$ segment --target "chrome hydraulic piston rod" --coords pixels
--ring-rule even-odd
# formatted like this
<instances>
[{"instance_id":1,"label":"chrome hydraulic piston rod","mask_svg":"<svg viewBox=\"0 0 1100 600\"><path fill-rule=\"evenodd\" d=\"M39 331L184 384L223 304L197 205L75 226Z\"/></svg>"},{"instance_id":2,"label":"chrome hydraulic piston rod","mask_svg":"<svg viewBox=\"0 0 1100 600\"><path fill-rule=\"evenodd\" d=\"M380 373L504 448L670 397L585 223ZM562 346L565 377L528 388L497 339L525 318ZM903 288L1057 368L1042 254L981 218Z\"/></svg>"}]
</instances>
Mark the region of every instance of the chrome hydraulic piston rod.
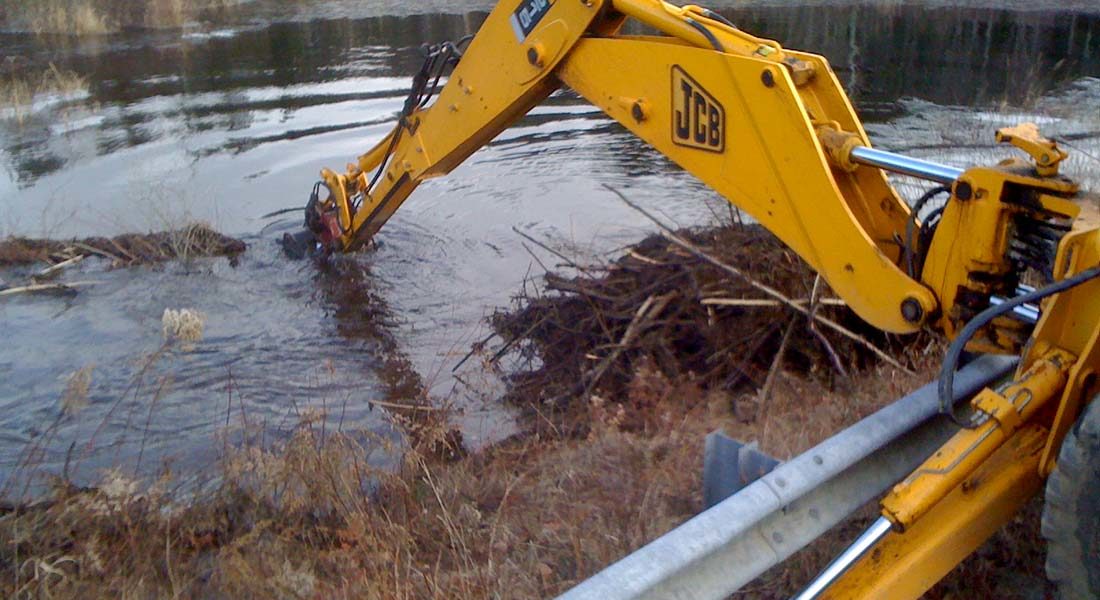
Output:
<instances>
[{"instance_id":1,"label":"chrome hydraulic piston rod","mask_svg":"<svg viewBox=\"0 0 1100 600\"><path fill-rule=\"evenodd\" d=\"M862 146L857 146L851 150L850 158L852 162L874 167L893 172L929 180L946 185L952 184L963 174L964 170L946 165L909 157L903 155Z\"/></svg>"},{"instance_id":2,"label":"chrome hydraulic piston rod","mask_svg":"<svg viewBox=\"0 0 1100 600\"><path fill-rule=\"evenodd\" d=\"M845 552L836 559L804 590L793 598L793 600L814 600L858 560L890 531L892 526L889 520L884 517L879 517Z\"/></svg>"}]
</instances>

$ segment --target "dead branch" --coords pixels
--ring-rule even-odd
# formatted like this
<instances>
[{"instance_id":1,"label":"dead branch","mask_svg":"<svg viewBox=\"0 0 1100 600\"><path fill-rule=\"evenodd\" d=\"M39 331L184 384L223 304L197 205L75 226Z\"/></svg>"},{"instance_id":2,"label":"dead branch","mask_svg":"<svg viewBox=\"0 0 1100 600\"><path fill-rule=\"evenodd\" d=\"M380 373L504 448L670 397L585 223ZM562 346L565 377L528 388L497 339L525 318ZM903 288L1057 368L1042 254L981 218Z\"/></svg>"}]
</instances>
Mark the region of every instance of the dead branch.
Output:
<instances>
[{"instance_id":1,"label":"dead branch","mask_svg":"<svg viewBox=\"0 0 1100 600\"><path fill-rule=\"evenodd\" d=\"M31 278L38 280L51 277L67 267L80 263L85 257L85 255L78 255L53 265L40 271Z\"/></svg>"},{"instance_id":2,"label":"dead branch","mask_svg":"<svg viewBox=\"0 0 1100 600\"><path fill-rule=\"evenodd\" d=\"M512 229L515 233L534 244L566 262L568 266L570 266L582 272L587 273L591 270L589 268L582 266L567 257L559 251L552 248L548 245L519 230L517 227L513 226Z\"/></svg>"},{"instance_id":3,"label":"dead branch","mask_svg":"<svg viewBox=\"0 0 1100 600\"><path fill-rule=\"evenodd\" d=\"M0 291L0 297L31 293L57 292L66 293L78 293L76 288L98 284L98 282L87 281L83 282L74 282L63 284L35 284L4 289Z\"/></svg>"},{"instance_id":4,"label":"dead branch","mask_svg":"<svg viewBox=\"0 0 1100 600\"><path fill-rule=\"evenodd\" d=\"M821 301L818 296L820 291L821 284L823 280L820 274L816 274L810 300L810 317L807 321L807 327L826 351L834 367L843 377L847 377L847 372L841 360L832 345L824 335L816 328L815 319Z\"/></svg>"},{"instance_id":5,"label":"dead branch","mask_svg":"<svg viewBox=\"0 0 1100 600\"><path fill-rule=\"evenodd\" d=\"M438 412L447 410L446 408L433 406L425 404L424 405L412 404L396 403L378 400L369 400L367 404L374 405L393 410L408 411Z\"/></svg>"},{"instance_id":6,"label":"dead branch","mask_svg":"<svg viewBox=\"0 0 1100 600\"><path fill-rule=\"evenodd\" d=\"M777 308L786 305L778 300L766 299L719 298L703 298L699 302L704 305L717 306L746 307L762 307ZM842 307L847 305L842 299L826 298L818 301L818 305ZM800 305L808 305L812 302L808 299L795 299L793 302Z\"/></svg>"},{"instance_id":7,"label":"dead branch","mask_svg":"<svg viewBox=\"0 0 1100 600\"><path fill-rule=\"evenodd\" d=\"M647 322L662 313L673 297L672 293L658 298L650 295L636 311L634 318L628 326L616 348L601 361L594 370L591 378L586 386L586 395L589 395L606 372L608 368L630 344L641 329L645 327Z\"/></svg>"},{"instance_id":8,"label":"dead branch","mask_svg":"<svg viewBox=\"0 0 1100 600\"><path fill-rule=\"evenodd\" d=\"M77 242L72 245L78 249L84 251L85 254L95 254L108 259L117 264L123 262L122 257L110 253L85 243L81 242Z\"/></svg>"},{"instance_id":9,"label":"dead branch","mask_svg":"<svg viewBox=\"0 0 1100 600\"><path fill-rule=\"evenodd\" d=\"M812 318L848 338L865 347L885 362L911 375L912 371L862 337L832 320L820 315L812 315L807 307L799 304L777 290L758 281L740 269L727 264L715 258L676 234L675 231L647 211L631 201L617 190L605 184L606 188L616 195L626 204L640 213L659 227L664 238L677 245L698 258L724 271L744 280L753 287L802 314Z\"/></svg>"},{"instance_id":10,"label":"dead branch","mask_svg":"<svg viewBox=\"0 0 1100 600\"><path fill-rule=\"evenodd\" d=\"M793 318L787 326L782 338L781 342L766 376L764 384L760 389L758 397L758 403L757 414L763 414L766 409L768 400L770 396L782 364L788 345L797 321Z\"/></svg>"}]
</instances>

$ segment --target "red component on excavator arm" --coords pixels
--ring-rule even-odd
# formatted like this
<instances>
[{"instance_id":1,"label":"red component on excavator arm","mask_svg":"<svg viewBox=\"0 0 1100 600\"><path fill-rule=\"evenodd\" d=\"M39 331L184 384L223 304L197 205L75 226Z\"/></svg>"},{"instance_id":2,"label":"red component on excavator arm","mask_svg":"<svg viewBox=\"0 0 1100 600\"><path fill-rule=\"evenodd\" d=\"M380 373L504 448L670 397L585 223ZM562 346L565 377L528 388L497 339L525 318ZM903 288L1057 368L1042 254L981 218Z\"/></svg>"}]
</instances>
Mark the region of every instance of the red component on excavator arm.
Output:
<instances>
[{"instance_id":1,"label":"red component on excavator arm","mask_svg":"<svg viewBox=\"0 0 1100 600\"><path fill-rule=\"evenodd\" d=\"M339 241L342 234L337 215L335 211L326 211L320 215L320 220L322 228L318 236L323 248L327 250L339 247Z\"/></svg>"}]
</instances>

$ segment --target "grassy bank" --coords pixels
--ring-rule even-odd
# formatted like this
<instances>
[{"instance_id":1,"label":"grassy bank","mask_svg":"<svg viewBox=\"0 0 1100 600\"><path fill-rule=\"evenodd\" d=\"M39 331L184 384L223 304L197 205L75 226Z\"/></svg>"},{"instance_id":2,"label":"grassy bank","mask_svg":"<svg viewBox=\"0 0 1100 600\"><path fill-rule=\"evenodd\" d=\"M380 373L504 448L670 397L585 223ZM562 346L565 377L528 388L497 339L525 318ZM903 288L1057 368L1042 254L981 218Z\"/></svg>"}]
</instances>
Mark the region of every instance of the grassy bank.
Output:
<instances>
[{"instance_id":1,"label":"grassy bank","mask_svg":"<svg viewBox=\"0 0 1100 600\"><path fill-rule=\"evenodd\" d=\"M48 497L0 506L0 593L7 597L529 598L554 596L701 511L703 436L719 428L780 458L793 456L933 377L943 346L935 339L872 340L904 360L899 369L842 345L834 334L810 335L805 317L780 307L736 302L755 298L746 287L659 238L650 238L611 263L586 267L578 277L551 276L545 288L494 319L504 345L512 349L510 401L523 409L523 433L479 452L463 453L444 410L390 413L407 438L400 448L361 431L325 429L323 414L305 418L282 442L224 448L216 483L191 497L171 493L176 483L169 472L153 483L137 483L116 472L89 488L58 480ZM932 591L931 598L1013 597L1022 586L1004 575L1036 579L1043 569L1034 511L1021 518ZM795 257L756 229L734 227L682 234L719 259L747 270L755 262L770 285L795 299L815 296L813 275ZM859 531L874 510L872 508L740 592L743 598L787 598ZM501 369L505 348L482 347L475 355L488 370ZM379 451L399 458L393 470L373 469L370 457ZM819 308L844 323L846 308L825 302Z\"/></svg>"},{"instance_id":2,"label":"grassy bank","mask_svg":"<svg viewBox=\"0 0 1100 600\"><path fill-rule=\"evenodd\" d=\"M831 393L798 376L785 376L777 389L767 418L745 424L729 418L729 398L650 372L639 372L624 407L650 407L651 431L625 431L616 413L592 405L589 433L583 439L524 436L454 462L442 462L417 449L407 450L396 472L373 470L366 462L371 452L384 450L349 433L327 434L317 424L303 423L289 441L271 449L242 448L224 457L221 484L193 501L172 500L170 478L145 488L114 473L95 488L77 489L60 484L51 498L36 504L4 507L0 520L0 592L6 597L101 598L113 597L450 598L529 598L554 596L700 511L702 436L720 425L739 438L760 440L765 450L786 456L880 405L885 390L902 393L933 373L931 367L910 378L885 368L862 373L866 382L859 389ZM1006 576L1038 578L1042 569L1032 510L939 586L931 598L1016 597ZM867 523L871 510L756 582L737 597L788 598Z\"/></svg>"},{"instance_id":3,"label":"grassy bank","mask_svg":"<svg viewBox=\"0 0 1100 600\"><path fill-rule=\"evenodd\" d=\"M1 590L6 597L204 597L533 598L554 595L700 511L701 437L723 423L736 434L761 440L766 450L799 450L790 440L817 441L805 432L835 428L878 403L868 391L855 398L834 393L808 411L797 398L814 389L804 380L783 383L768 419L749 425L728 418L729 399L643 370L632 383L632 395L619 406L649 407L650 432L625 432L616 411L593 405L585 438L523 437L448 464L416 449L407 450L397 472L379 472L366 465L371 451L383 450L348 434L324 435L319 426L304 422L288 442L272 449L242 448L225 457L221 485L192 502L175 502L164 491L172 486L168 479L147 488L113 474L92 490L59 486L51 498L35 505L7 507L0 521ZM747 597L782 597L821 563L828 552L818 549ZM905 389L910 382L881 373L890 385Z\"/></svg>"},{"instance_id":4,"label":"grassy bank","mask_svg":"<svg viewBox=\"0 0 1100 600\"><path fill-rule=\"evenodd\" d=\"M0 5L0 25L43 34L97 35L132 27L157 28L177 28L204 11L217 11L238 4L241 0L136 0L132 2L113 2L106 0L1 0Z\"/></svg>"}]
</instances>

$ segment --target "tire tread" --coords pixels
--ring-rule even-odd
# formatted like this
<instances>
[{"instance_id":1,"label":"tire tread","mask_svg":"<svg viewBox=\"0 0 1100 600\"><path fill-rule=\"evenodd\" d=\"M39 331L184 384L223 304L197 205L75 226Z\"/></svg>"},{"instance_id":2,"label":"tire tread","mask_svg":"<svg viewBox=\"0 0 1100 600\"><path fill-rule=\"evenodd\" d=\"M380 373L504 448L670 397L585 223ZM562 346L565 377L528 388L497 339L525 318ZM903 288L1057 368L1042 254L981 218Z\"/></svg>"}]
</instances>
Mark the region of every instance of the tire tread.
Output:
<instances>
[{"instance_id":1,"label":"tire tread","mask_svg":"<svg viewBox=\"0 0 1100 600\"><path fill-rule=\"evenodd\" d=\"M1097 550L1081 539L1084 532L1095 530L1100 519L1095 509L1082 511L1078 508L1084 503L1094 506L1100 499L1100 402L1090 402L1078 422L1065 437L1059 453L1057 466L1047 481L1041 531L1048 544L1046 564L1047 577L1057 586L1059 597L1065 600L1094 600L1100 597L1100 565L1096 556L1089 556Z\"/></svg>"}]
</instances>

